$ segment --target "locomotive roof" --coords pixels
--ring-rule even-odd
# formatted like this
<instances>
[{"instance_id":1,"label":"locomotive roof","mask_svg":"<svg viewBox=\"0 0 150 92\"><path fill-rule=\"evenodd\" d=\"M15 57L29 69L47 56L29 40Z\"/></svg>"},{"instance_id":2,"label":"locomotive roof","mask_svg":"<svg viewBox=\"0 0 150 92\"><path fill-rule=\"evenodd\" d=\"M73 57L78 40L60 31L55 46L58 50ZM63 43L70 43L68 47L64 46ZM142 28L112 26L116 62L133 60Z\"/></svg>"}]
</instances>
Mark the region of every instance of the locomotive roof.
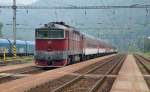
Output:
<instances>
[{"instance_id":1,"label":"locomotive roof","mask_svg":"<svg viewBox=\"0 0 150 92\"><path fill-rule=\"evenodd\" d=\"M77 29L73 27L65 24L64 22L49 22L49 23L44 25L44 27L38 28L37 29L37 30L41 30L41 29L45 30L46 29L55 29L59 30L60 28L60 30L65 29L63 30L67 29L66 30L68 29L69 31L73 31L79 34L80 34L80 32L76 30Z\"/></svg>"},{"instance_id":2,"label":"locomotive roof","mask_svg":"<svg viewBox=\"0 0 150 92\"><path fill-rule=\"evenodd\" d=\"M36 29L48 29L46 28L53 29L63 29L74 28L70 26L65 24L64 22L49 22L49 23L44 25L43 27L39 28Z\"/></svg>"}]
</instances>

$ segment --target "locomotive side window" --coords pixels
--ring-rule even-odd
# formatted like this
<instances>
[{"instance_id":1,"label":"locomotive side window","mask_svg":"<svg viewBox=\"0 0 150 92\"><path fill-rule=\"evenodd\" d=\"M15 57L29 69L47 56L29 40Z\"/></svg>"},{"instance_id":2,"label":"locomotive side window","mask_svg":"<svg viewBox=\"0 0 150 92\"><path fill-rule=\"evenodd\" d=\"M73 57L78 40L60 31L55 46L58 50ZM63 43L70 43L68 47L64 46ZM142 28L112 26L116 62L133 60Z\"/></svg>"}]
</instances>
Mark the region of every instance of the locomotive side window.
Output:
<instances>
[{"instance_id":1,"label":"locomotive side window","mask_svg":"<svg viewBox=\"0 0 150 92\"><path fill-rule=\"evenodd\" d=\"M53 39L57 38L55 39L63 39L64 37L64 31L62 30L50 30L49 33L49 38Z\"/></svg>"},{"instance_id":2,"label":"locomotive side window","mask_svg":"<svg viewBox=\"0 0 150 92\"><path fill-rule=\"evenodd\" d=\"M36 37L39 38L48 38L48 31L45 31L41 30L43 31L38 30L36 34Z\"/></svg>"}]
</instances>

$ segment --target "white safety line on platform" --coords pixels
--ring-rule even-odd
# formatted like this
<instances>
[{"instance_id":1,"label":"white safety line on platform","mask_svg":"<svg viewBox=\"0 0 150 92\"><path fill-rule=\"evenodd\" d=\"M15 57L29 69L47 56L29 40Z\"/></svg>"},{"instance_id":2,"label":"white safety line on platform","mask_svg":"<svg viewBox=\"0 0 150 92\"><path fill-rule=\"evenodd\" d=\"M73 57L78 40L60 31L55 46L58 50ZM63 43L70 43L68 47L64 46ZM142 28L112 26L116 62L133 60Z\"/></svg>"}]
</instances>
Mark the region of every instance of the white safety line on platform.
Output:
<instances>
[{"instance_id":1,"label":"white safety line on platform","mask_svg":"<svg viewBox=\"0 0 150 92\"><path fill-rule=\"evenodd\" d=\"M7 73L0 73L0 78L5 77L10 77L8 76L15 77L20 77L31 76L31 74L19 74Z\"/></svg>"}]
</instances>

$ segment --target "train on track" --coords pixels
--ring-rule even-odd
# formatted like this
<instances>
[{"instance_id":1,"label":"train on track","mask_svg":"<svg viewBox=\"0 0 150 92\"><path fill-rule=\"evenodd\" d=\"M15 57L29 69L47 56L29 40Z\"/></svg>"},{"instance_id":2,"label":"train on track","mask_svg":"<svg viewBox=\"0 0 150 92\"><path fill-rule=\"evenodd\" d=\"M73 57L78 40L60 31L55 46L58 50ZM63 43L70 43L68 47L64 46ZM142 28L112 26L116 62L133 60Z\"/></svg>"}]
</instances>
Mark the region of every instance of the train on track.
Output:
<instances>
[{"instance_id":1,"label":"train on track","mask_svg":"<svg viewBox=\"0 0 150 92\"><path fill-rule=\"evenodd\" d=\"M66 65L93 58L100 56L116 53L117 52L116 48L115 48L108 44L99 40L92 38L89 37L76 30L75 28L65 24L64 22L51 22L49 23L44 25L43 27L35 29L35 40L36 38L35 45L36 50L35 53L35 62L37 66L42 67L61 67L66 66Z\"/></svg>"},{"instance_id":2,"label":"train on track","mask_svg":"<svg viewBox=\"0 0 150 92\"><path fill-rule=\"evenodd\" d=\"M34 55L35 49L35 42L34 41L30 41L16 40L16 52L18 56L30 55ZM6 50L6 55L9 56L13 56L13 42L15 41L8 39L0 39L0 56L2 57L4 53L4 47Z\"/></svg>"}]
</instances>

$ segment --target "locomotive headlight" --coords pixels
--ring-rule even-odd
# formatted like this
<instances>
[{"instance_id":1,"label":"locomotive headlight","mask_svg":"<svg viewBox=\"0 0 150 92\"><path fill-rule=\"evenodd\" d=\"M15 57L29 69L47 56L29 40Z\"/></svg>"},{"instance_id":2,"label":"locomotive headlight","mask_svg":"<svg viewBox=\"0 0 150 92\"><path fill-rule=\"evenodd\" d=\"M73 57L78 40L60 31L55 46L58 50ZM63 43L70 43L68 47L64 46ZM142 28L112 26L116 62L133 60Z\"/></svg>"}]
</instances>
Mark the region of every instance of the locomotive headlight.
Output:
<instances>
[{"instance_id":1,"label":"locomotive headlight","mask_svg":"<svg viewBox=\"0 0 150 92\"><path fill-rule=\"evenodd\" d=\"M51 44L53 42L49 41L48 40L48 44Z\"/></svg>"}]
</instances>

